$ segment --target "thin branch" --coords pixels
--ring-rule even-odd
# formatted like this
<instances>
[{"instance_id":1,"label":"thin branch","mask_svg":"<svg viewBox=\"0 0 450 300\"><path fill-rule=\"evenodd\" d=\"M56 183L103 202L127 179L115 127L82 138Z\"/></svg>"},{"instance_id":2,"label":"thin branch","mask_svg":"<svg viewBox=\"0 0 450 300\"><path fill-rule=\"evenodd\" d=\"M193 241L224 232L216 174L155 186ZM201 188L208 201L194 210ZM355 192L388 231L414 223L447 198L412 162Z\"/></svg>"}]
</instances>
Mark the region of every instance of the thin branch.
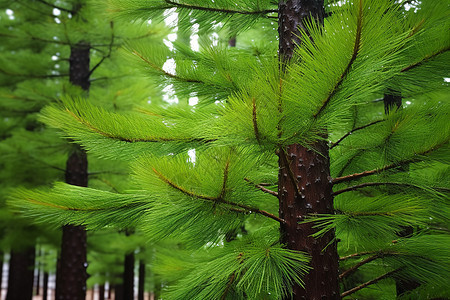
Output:
<instances>
[{"instance_id":1,"label":"thin branch","mask_svg":"<svg viewBox=\"0 0 450 300\"><path fill-rule=\"evenodd\" d=\"M360 173L356 173L340 177L334 178L332 181L333 184L336 184L349 181L355 180L364 177L372 175L377 174L384 171L412 163L421 161L422 160L416 156L420 156L425 155L433 151L448 142L447 140L446 140L442 142L442 143L435 146L420 153L415 154L415 157L402 161L384 166L384 167L368 171L365 171Z\"/></svg>"},{"instance_id":2,"label":"thin branch","mask_svg":"<svg viewBox=\"0 0 450 300\"><path fill-rule=\"evenodd\" d=\"M231 286L234 281L236 275L234 272L230 277L229 281L228 282L224 292L221 297L221 300L225 300L229 290Z\"/></svg>"},{"instance_id":3,"label":"thin branch","mask_svg":"<svg viewBox=\"0 0 450 300\"><path fill-rule=\"evenodd\" d=\"M0 72L6 75L12 76L23 77L34 78L39 79L39 78L43 79L48 78L56 78L69 76L69 74L55 74L43 75L25 74L21 74L13 73L0 69Z\"/></svg>"},{"instance_id":4,"label":"thin branch","mask_svg":"<svg viewBox=\"0 0 450 300\"><path fill-rule=\"evenodd\" d=\"M260 136L257 121L256 103L256 100L254 96L252 99L252 117L253 127L256 139L259 145L260 141Z\"/></svg>"},{"instance_id":5,"label":"thin branch","mask_svg":"<svg viewBox=\"0 0 450 300\"><path fill-rule=\"evenodd\" d=\"M9 34L4 33L0 33L0 37L5 37L21 39L28 39L40 41L48 43L51 43L65 45L70 45L70 43L68 42L61 41L55 40L51 40L45 39L35 36L31 35L30 33L26 32L27 36L20 36Z\"/></svg>"},{"instance_id":6,"label":"thin branch","mask_svg":"<svg viewBox=\"0 0 450 300\"><path fill-rule=\"evenodd\" d=\"M130 143L139 142L172 142L176 141L195 142L210 142L202 139L188 138L173 138L155 137L135 138L131 138L120 136L110 133L101 130L93 125L87 121L81 118L71 111L67 109L65 110L80 123L85 126L92 131L105 137L112 139Z\"/></svg>"},{"instance_id":7,"label":"thin branch","mask_svg":"<svg viewBox=\"0 0 450 300\"><path fill-rule=\"evenodd\" d=\"M173 188L188 196L205 200L213 201L216 202L218 198L199 194L197 194L182 187L173 182L168 178L154 168L152 168L153 172L164 182Z\"/></svg>"},{"instance_id":8,"label":"thin branch","mask_svg":"<svg viewBox=\"0 0 450 300\"><path fill-rule=\"evenodd\" d=\"M114 37L115 39L114 32L114 24L111 20L110 24L111 32L111 40L108 49L108 53L102 57L102 58L90 71L88 75L89 78L95 70L108 58L110 57L112 52L112 48L114 44Z\"/></svg>"},{"instance_id":9,"label":"thin branch","mask_svg":"<svg viewBox=\"0 0 450 300\"><path fill-rule=\"evenodd\" d=\"M406 72L412 69L420 66L424 63L434 58L439 55L444 53L450 50L450 46L447 46L433 53L426 56L419 61L408 66L402 69L401 72Z\"/></svg>"},{"instance_id":10,"label":"thin branch","mask_svg":"<svg viewBox=\"0 0 450 300\"><path fill-rule=\"evenodd\" d=\"M339 275L339 279L341 280L346 277L352 274L360 267L380 257L380 254L376 254L374 255L369 257L361 261L356 264Z\"/></svg>"},{"instance_id":11,"label":"thin branch","mask_svg":"<svg viewBox=\"0 0 450 300\"><path fill-rule=\"evenodd\" d=\"M267 188L266 189L263 185L265 184L258 184L251 182L248 178L244 178L244 180L252 184L259 189L264 192L275 196L276 197L278 197L278 193Z\"/></svg>"},{"instance_id":12,"label":"thin branch","mask_svg":"<svg viewBox=\"0 0 450 300\"><path fill-rule=\"evenodd\" d=\"M218 202L224 202L224 200L227 188L227 184L229 172L229 161L227 161L225 165L223 177L222 187L220 192L218 196L216 198Z\"/></svg>"},{"instance_id":13,"label":"thin branch","mask_svg":"<svg viewBox=\"0 0 450 300\"><path fill-rule=\"evenodd\" d=\"M355 128L348 132L337 141L335 143L331 144L330 149L329 147L330 150L335 147L339 145L342 141L343 140L350 135L355 132L371 126L384 121L386 120L377 120L365 125Z\"/></svg>"},{"instance_id":14,"label":"thin branch","mask_svg":"<svg viewBox=\"0 0 450 300\"><path fill-rule=\"evenodd\" d=\"M171 6L166 8L168 9L173 7L190 9L194 10L198 10L210 12L214 12L232 14L253 15L263 14L276 13L279 11L277 10L272 10L250 11L246 11L238 10L224 9L209 7L199 6L193 5L183 4L168 0L164 1Z\"/></svg>"},{"instance_id":15,"label":"thin branch","mask_svg":"<svg viewBox=\"0 0 450 300\"><path fill-rule=\"evenodd\" d=\"M344 297L354 293L368 286L376 283L381 280L386 278L401 270L403 268L399 268L399 269L394 270L386 273L372 280L366 282L349 290L342 293L340 297Z\"/></svg>"},{"instance_id":16,"label":"thin branch","mask_svg":"<svg viewBox=\"0 0 450 300\"><path fill-rule=\"evenodd\" d=\"M333 196L336 196L342 193L356 190L361 188L373 186L389 185L404 186L419 188L421 188L412 184L395 182L366 182L368 183L364 183L346 188L333 192Z\"/></svg>"},{"instance_id":17,"label":"thin branch","mask_svg":"<svg viewBox=\"0 0 450 300\"><path fill-rule=\"evenodd\" d=\"M365 251L367 252L363 252L355 253L345 256L339 258L340 261L346 260L351 258L355 258L366 255L376 253L373 251Z\"/></svg>"},{"instance_id":18,"label":"thin branch","mask_svg":"<svg viewBox=\"0 0 450 300\"><path fill-rule=\"evenodd\" d=\"M57 9L63 11L70 13L74 14L73 13L73 11L69 9L58 6L47 2L43 0L36 0L39 2L46 5Z\"/></svg>"},{"instance_id":19,"label":"thin branch","mask_svg":"<svg viewBox=\"0 0 450 300\"><path fill-rule=\"evenodd\" d=\"M237 203L222 199L219 197L223 197L222 192L224 190L223 186L221 192L219 196L215 197L208 196L199 194L197 194L182 187L173 182L155 169L154 167L153 170L158 177L163 181L173 188L188 196L204 200L211 201L215 203L219 202L225 204L245 209L242 210L231 207L230 210L242 213L257 213L277 221L281 223L285 223L286 221L268 212L255 207L248 206L243 204Z\"/></svg>"},{"instance_id":20,"label":"thin branch","mask_svg":"<svg viewBox=\"0 0 450 300\"><path fill-rule=\"evenodd\" d=\"M161 73L165 76L181 81L185 82L200 83L204 84L204 82L199 80L186 78L181 77L168 72L159 67L155 64L151 62L135 50L133 50L133 54L134 54L137 56L152 68Z\"/></svg>"},{"instance_id":21,"label":"thin branch","mask_svg":"<svg viewBox=\"0 0 450 300\"><path fill-rule=\"evenodd\" d=\"M352 56L349 61L339 80L338 81L330 92L326 99L323 101L321 106L317 112L312 116L316 119L322 112L328 104L333 96L334 96L346 77L350 70L358 55L360 49L361 43L362 23L363 13L363 9L361 0L359 6L359 11L357 21L357 26L356 30L354 46Z\"/></svg>"}]
</instances>

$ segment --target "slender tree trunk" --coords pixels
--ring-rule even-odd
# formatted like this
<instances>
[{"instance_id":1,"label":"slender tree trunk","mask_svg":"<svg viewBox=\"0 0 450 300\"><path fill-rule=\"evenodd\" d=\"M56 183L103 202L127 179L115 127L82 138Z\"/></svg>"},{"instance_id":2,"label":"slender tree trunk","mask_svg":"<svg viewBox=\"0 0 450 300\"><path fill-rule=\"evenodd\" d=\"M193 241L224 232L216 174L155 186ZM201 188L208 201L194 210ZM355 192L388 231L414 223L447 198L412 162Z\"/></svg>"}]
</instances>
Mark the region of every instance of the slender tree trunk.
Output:
<instances>
[{"instance_id":1,"label":"slender tree trunk","mask_svg":"<svg viewBox=\"0 0 450 300\"><path fill-rule=\"evenodd\" d=\"M123 281L123 300L133 300L134 298L134 267L135 263L134 252L130 253L125 256L124 266Z\"/></svg>"},{"instance_id":2,"label":"slender tree trunk","mask_svg":"<svg viewBox=\"0 0 450 300\"><path fill-rule=\"evenodd\" d=\"M43 287L42 300L47 300L48 298L48 289L49 277L49 273L44 271L43 278Z\"/></svg>"},{"instance_id":3,"label":"slender tree trunk","mask_svg":"<svg viewBox=\"0 0 450 300\"><path fill-rule=\"evenodd\" d=\"M83 226L64 225L63 230L60 259L58 265L57 275L56 300L81 300L85 299L86 291L86 283L87 275L86 270L87 266L86 251L86 232ZM70 83L80 86L83 90L88 91L90 84L89 80L90 46L82 42L71 47L70 64ZM82 186L86 187L88 182L87 157L86 153L78 146L74 146L66 164L66 182L73 185Z\"/></svg>"},{"instance_id":4,"label":"slender tree trunk","mask_svg":"<svg viewBox=\"0 0 450 300\"><path fill-rule=\"evenodd\" d=\"M337 245L333 231L328 232L325 236L318 238L311 237L317 230L313 228L313 223L297 224L305 220L305 217L312 213L333 214L333 201L328 152L329 148L325 141L319 141L307 148L296 144L290 145L279 150L279 215L287 222L280 227L282 239L287 248L307 252L310 256L312 270L304 277L305 289L295 284L293 299L303 299L307 300L320 299L340 299ZM299 38L301 34L298 28L305 28L304 21L312 16L319 22L323 22L324 11L323 0L290 0L279 2L279 53L281 63L286 62L292 57L294 49L300 42Z\"/></svg>"},{"instance_id":5,"label":"slender tree trunk","mask_svg":"<svg viewBox=\"0 0 450 300\"><path fill-rule=\"evenodd\" d=\"M40 272L41 274L40 266L40 262L38 261L36 265L37 272L35 288L35 293L36 295L40 295ZM39 248L37 256L39 259L41 256L41 248Z\"/></svg>"},{"instance_id":6,"label":"slender tree trunk","mask_svg":"<svg viewBox=\"0 0 450 300\"><path fill-rule=\"evenodd\" d=\"M12 250L10 259L8 281L8 288L6 298L6 300L32 300L33 290L34 269L35 261L35 247L27 247L29 248L20 251Z\"/></svg>"},{"instance_id":7,"label":"slender tree trunk","mask_svg":"<svg viewBox=\"0 0 450 300\"><path fill-rule=\"evenodd\" d=\"M4 255L3 251L0 250L0 300L2 297L2 288L3 270L4 259Z\"/></svg>"},{"instance_id":8,"label":"slender tree trunk","mask_svg":"<svg viewBox=\"0 0 450 300\"><path fill-rule=\"evenodd\" d=\"M139 263L139 272L138 291L138 300L144 300L145 286L145 280L146 274L145 270L146 264L145 266L145 261L141 259Z\"/></svg>"},{"instance_id":9,"label":"slender tree trunk","mask_svg":"<svg viewBox=\"0 0 450 300\"><path fill-rule=\"evenodd\" d=\"M99 300L105 300L105 284L103 283L104 284L100 284L99 287Z\"/></svg>"}]
</instances>

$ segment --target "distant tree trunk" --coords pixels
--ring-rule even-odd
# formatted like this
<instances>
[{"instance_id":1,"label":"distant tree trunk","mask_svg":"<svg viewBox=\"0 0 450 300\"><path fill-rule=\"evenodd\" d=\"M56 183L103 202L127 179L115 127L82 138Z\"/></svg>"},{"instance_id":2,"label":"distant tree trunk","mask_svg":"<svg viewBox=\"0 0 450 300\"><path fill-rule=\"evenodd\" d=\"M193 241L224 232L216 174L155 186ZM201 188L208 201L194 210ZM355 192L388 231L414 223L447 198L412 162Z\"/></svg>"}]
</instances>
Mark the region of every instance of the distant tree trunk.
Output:
<instances>
[{"instance_id":1,"label":"distant tree trunk","mask_svg":"<svg viewBox=\"0 0 450 300\"><path fill-rule=\"evenodd\" d=\"M107 294L107 299L111 299L112 295L113 287L110 283L109 286Z\"/></svg>"},{"instance_id":2,"label":"distant tree trunk","mask_svg":"<svg viewBox=\"0 0 450 300\"><path fill-rule=\"evenodd\" d=\"M125 255L124 267L123 280L123 300L133 300L134 298L134 267L135 263L134 252Z\"/></svg>"},{"instance_id":3,"label":"distant tree trunk","mask_svg":"<svg viewBox=\"0 0 450 300\"><path fill-rule=\"evenodd\" d=\"M29 248L20 251L12 250L10 259L8 281L8 287L7 291L6 300L31 300L33 295L33 282L34 276L35 254L35 247L27 247Z\"/></svg>"},{"instance_id":4,"label":"distant tree trunk","mask_svg":"<svg viewBox=\"0 0 450 300\"><path fill-rule=\"evenodd\" d=\"M228 42L228 45L231 47L236 47L236 38L235 36L231 38L230 38Z\"/></svg>"},{"instance_id":5,"label":"distant tree trunk","mask_svg":"<svg viewBox=\"0 0 450 300\"><path fill-rule=\"evenodd\" d=\"M49 274L48 272L44 271L43 278L43 289L42 300L47 300L48 298L48 290Z\"/></svg>"},{"instance_id":6,"label":"distant tree trunk","mask_svg":"<svg viewBox=\"0 0 450 300\"><path fill-rule=\"evenodd\" d=\"M123 283L119 283L121 284L115 284L114 287L114 300L125 300L124 297L123 287Z\"/></svg>"},{"instance_id":7,"label":"distant tree trunk","mask_svg":"<svg viewBox=\"0 0 450 300\"><path fill-rule=\"evenodd\" d=\"M105 300L105 284L103 283L104 284L100 284L99 287L99 300Z\"/></svg>"},{"instance_id":8,"label":"distant tree trunk","mask_svg":"<svg viewBox=\"0 0 450 300\"><path fill-rule=\"evenodd\" d=\"M3 251L0 250L0 299L2 295L1 296L2 289L1 291L2 285L3 271L4 255Z\"/></svg>"},{"instance_id":9,"label":"distant tree trunk","mask_svg":"<svg viewBox=\"0 0 450 300\"><path fill-rule=\"evenodd\" d=\"M56 300L64 300L68 299L79 300L84 300L86 293L86 283L87 275L86 270L87 266L86 251L86 232L83 226L64 225L63 232L60 258L59 260L57 274ZM80 86L83 90L88 91L90 84L89 80L90 66L90 48L89 44L81 42L71 47L70 64L70 83ZM73 185L87 187L88 180L87 155L79 146L74 146L66 164L66 182Z\"/></svg>"},{"instance_id":10,"label":"distant tree trunk","mask_svg":"<svg viewBox=\"0 0 450 300\"><path fill-rule=\"evenodd\" d=\"M329 163L328 146L325 141L319 141L307 148L299 145L293 144L279 150L279 215L286 221L280 228L283 243L290 249L307 252L310 256L312 269L304 278L305 288L295 284L293 299L340 299L338 276L338 257L334 231L329 232L321 238L314 238L310 236L317 231L312 223L298 224L299 222L304 221L306 216L313 213L324 214L333 214L333 206L332 188ZM324 5L323 0L289 0L279 2L279 29L279 53L281 63L288 61L292 57L294 49L299 43L300 32L299 27L305 28L304 21L312 16L322 24L324 15Z\"/></svg>"},{"instance_id":11,"label":"distant tree trunk","mask_svg":"<svg viewBox=\"0 0 450 300\"><path fill-rule=\"evenodd\" d=\"M141 259L139 263L139 271L138 290L138 300L144 300L145 284L145 270L146 264L145 266L145 261Z\"/></svg>"},{"instance_id":12,"label":"distant tree trunk","mask_svg":"<svg viewBox=\"0 0 450 300\"><path fill-rule=\"evenodd\" d=\"M40 295L40 272L41 274L40 266L40 262L39 259L36 265L37 272L35 288L35 293L36 295ZM41 256L41 250L40 246L38 252L37 257L40 258Z\"/></svg>"},{"instance_id":13,"label":"distant tree trunk","mask_svg":"<svg viewBox=\"0 0 450 300\"><path fill-rule=\"evenodd\" d=\"M130 300L134 299L134 252L125 255L123 264L122 283L114 285L114 289L115 295L114 300ZM125 234L129 235L128 230Z\"/></svg>"}]
</instances>

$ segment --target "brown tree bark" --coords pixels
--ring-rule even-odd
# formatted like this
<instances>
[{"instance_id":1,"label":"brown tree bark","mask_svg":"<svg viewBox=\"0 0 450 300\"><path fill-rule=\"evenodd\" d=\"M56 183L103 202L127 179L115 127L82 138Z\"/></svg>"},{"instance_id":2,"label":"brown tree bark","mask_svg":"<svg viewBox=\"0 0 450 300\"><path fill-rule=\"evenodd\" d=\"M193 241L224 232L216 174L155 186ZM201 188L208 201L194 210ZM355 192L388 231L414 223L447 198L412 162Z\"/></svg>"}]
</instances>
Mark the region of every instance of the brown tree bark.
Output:
<instances>
[{"instance_id":1,"label":"brown tree bark","mask_svg":"<svg viewBox=\"0 0 450 300\"><path fill-rule=\"evenodd\" d=\"M64 225L63 231L60 258L58 264L56 283L56 300L84 300L86 293L86 285L87 275L86 270L87 266L86 249L86 232L83 226ZM90 68L90 45L82 42L71 47L70 62L70 83L80 86L83 90L88 91L90 84L89 80ZM74 144L72 152L67 160L65 178L67 183L74 185L87 187L88 179L88 171L87 156L84 150Z\"/></svg>"},{"instance_id":2,"label":"brown tree bark","mask_svg":"<svg viewBox=\"0 0 450 300\"><path fill-rule=\"evenodd\" d=\"M327 143L323 141L319 141L308 147L295 144L279 149L279 216L286 221L280 228L282 241L288 249L304 251L310 255L312 268L304 279L305 288L298 285L293 286L294 293L292 299L303 299L307 300L322 299L340 299L337 245L333 231L328 232L325 236L318 238L310 237L318 230L313 228L313 223L298 224L311 214L333 214L333 201L328 152L329 150ZM323 23L324 11L323 0L290 0L279 2L279 54L281 63L286 62L292 57L295 47L299 45L301 33L298 28L306 29L305 23L312 17L318 22Z\"/></svg>"},{"instance_id":3,"label":"brown tree bark","mask_svg":"<svg viewBox=\"0 0 450 300\"><path fill-rule=\"evenodd\" d=\"M35 254L35 247L29 247L22 250L12 250L9 264L8 285L6 300L31 300L33 295L33 282L34 276Z\"/></svg>"}]
</instances>

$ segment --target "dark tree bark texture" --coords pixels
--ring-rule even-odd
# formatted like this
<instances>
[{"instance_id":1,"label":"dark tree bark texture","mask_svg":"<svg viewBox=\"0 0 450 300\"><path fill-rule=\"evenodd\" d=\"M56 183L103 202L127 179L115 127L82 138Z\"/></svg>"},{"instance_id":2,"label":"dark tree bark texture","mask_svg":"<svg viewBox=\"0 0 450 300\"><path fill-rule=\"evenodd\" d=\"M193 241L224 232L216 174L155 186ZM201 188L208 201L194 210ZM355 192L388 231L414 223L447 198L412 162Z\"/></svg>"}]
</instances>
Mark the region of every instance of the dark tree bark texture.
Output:
<instances>
[{"instance_id":1,"label":"dark tree bark texture","mask_svg":"<svg viewBox=\"0 0 450 300\"><path fill-rule=\"evenodd\" d=\"M56 296L56 300L84 300L86 293L86 285L87 275L86 270L87 266L86 249L86 232L83 226L64 225L63 231L60 258L58 262ZM81 43L71 47L70 64L70 83L80 86L83 90L88 91L89 87L90 60L89 53L90 48L88 44ZM88 179L88 173L87 154L78 146L74 146L72 152L67 160L65 178L67 183L79 186L87 187Z\"/></svg>"},{"instance_id":2,"label":"dark tree bark texture","mask_svg":"<svg viewBox=\"0 0 450 300\"><path fill-rule=\"evenodd\" d=\"M124 267L123 280L123 300L133 300L134 298L134 263L135 265L134 252L125 255Z\"/></svg>"},{"instance_id":3,"label":"dark tree bark texture","mask_svg":"<svg viewBox=\"0 0 450 300\"><path fill-rule=\"evenodd\" d=\"M304 251L310 255L312 268L304 279L305 289L297 285L293 287L294 293L292 299L316 300L321 299L340 299L337 245L334 232L328 232L325 236L318 238L310 237L318 230L313 228L313 223L298 224L311 214L333 214L333 201L328 152L329 148L326 142L320 141L309 147L294 144L279 150L279 216L287 222L280 226L282 241L289 249ZM310 17L314 18L316 22L323 22L324 11L323 0L291 0L279 2L279 54L281 63L288 61L292 56L295 48L300 44L300 28L306 30L305 22L313 21Z\"/></svg>"},{"instance_id":4,"label":"dark tree bark texture","mask_svg":"<svg viewBox=\"0 0 450 300\"><path fill-rule=\"evenodd\" d=\"M138 290L138 300L144 300L145 284L145 277L146 273L145 266L146 268L145 262L144 260L140 260L139 265L139 271Z\"/></svg>"},{"instance_id":5,"label":"dark tree bark texture","mask_svg":"<svg viewBox=\"0 0 450 300\"><path fill-rule=\"evenodd\" d=\"M7 291L6 300L31 300L33 295L33 282L34 276L35 254L35 247L30 247L23 250L12 250L10 259L8 281L8 287Z\"/></svg>"},{"instance_id":6,"label":"dark tree bark texture","mask_svg":"<svg viewBox=\"0 0 450 300\"><path fill-rule=\"evenodd\" d=\"M49 273L44 271L43 278L43 287L42 300L48 300L48 289L49 277Z\"/></svg>"}]
</instances>

